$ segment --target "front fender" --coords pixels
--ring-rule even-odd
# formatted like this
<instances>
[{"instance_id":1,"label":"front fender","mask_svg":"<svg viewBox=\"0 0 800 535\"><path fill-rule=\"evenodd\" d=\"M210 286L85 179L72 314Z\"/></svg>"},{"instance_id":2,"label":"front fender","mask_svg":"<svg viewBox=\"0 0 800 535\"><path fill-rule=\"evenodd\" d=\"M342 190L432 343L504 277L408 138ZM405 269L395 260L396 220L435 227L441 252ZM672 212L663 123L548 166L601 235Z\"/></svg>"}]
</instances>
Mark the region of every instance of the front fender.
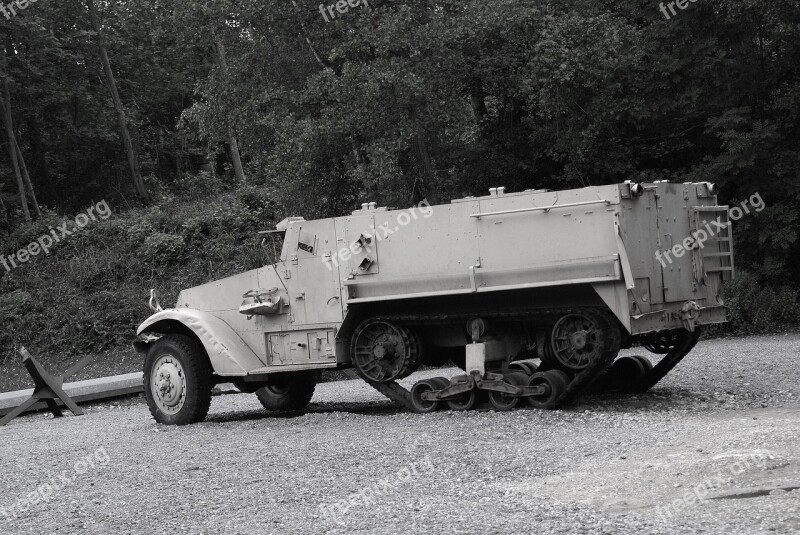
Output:
<instances>
[{"instance_id":1,"label":"front fender","mask_svg":"<svg viewBox=\"0 0 800 535\"><path fill-rule=\"evenodd\" d=\"M199 339L206 351L216 374L223 376L240 376L245 375L250 371L264 367L264 363L236 332L233 328L221 319L209 313L193 309L183 308L165 310L155 314L142 323L137 330L137 336L146 333L165 333L176 332L174 328L177 323L188 329ZM149 343L146 339L145 344Z\"/></svg>"}]
</instances>

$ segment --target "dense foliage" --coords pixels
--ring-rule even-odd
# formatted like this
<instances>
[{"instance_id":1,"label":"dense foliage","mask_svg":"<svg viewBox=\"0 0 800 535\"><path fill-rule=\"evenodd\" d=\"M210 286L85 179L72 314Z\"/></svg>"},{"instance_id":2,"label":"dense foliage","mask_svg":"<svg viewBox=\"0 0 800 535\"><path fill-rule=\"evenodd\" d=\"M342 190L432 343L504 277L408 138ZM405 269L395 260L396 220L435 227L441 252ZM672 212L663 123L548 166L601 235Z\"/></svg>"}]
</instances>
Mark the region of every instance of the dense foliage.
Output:
<instances>
[{"instance_id":1,"label":"dense foliage","mask_svg":"<svg viewBox=\"0 0 800 535\"><path fill-rule=\"evenodd\" d=\"M148 287L178 288L262 261L254 232L291 213L310 217L338 215L367 199L402 207L425 197L434 202L483 191L491 186L564 188L632 180L712 181L721 184L722 202L738 203L759 191L768 208L741 220L737 228L737 262L751 273L741 287L742 319L777 300L781 309L758 315L759 330L774 328L794 304L800 273L800 176L800 4L795 0L700 0L667 21L654 0L552 0L548 2L453 0L368 0L326 22L316 2L284 0L96 0L104 38L152 205L144 207L134 189L86 1L40 0L9 20L0 15L1 78L8 81L15 135L45 215L38 221L24 223L6 137L0 155L1 193L9 221L0 220L0 253L10 254L58 222L102 198L110 202L116 217L8 275L0 268L0 352L14 341L46 345L70 340L84 350L123 340L146 311L141 305ZM234 178L230 137L237 138L246 182ZM773 286L772 294L749 295L760 286ZM47 335L64 331L91 333L77 337Z\"/></svg>"}]
</instances>

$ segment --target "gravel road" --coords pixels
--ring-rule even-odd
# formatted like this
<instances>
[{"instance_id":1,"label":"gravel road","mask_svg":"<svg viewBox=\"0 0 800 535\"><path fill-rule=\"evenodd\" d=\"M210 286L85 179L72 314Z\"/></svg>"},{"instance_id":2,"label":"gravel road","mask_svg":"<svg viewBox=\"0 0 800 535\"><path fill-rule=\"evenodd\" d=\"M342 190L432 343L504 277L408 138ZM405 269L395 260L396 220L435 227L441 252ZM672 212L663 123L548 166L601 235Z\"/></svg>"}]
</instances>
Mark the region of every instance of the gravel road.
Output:
<instances>
[{"instance_id":1,"label":"gravel road","mask_svg":"<svg viewBox=\"0 0 800 535\"><path fill-rule=\"evenodd\" d=\"M21 417L0 430L0 533L393 533L772 533L800 532L800 335L703 341L687 359L650 393L634 396L605 395L586 398L564 410L414 414L400 411L363 383L351 381L320 384L311 406L305 413L276 415L262 411L254 394L216 396L207 423L181 428L155 425L141 399L90 406L86 416L55 420L43 414ZM454 375L456 370L438 371L419 375Z\"/></svg>"}]
</instances>

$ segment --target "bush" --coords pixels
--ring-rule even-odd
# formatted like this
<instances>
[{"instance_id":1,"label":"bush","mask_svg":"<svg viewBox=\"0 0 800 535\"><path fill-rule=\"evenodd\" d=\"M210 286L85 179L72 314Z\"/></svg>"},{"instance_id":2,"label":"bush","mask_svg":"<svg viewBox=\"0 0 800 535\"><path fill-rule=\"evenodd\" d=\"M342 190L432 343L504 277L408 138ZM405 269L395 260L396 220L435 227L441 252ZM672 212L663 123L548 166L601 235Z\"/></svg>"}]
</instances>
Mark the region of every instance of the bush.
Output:
<instances>
[{"instance_id":1,"label":"bush","mask_svg":"<svg viewBox=\"0 0 800 535\"><path fill-rule=\"evenodd\" d=\"M776 289L762 286L756 276L746 271L738 271L735 279L726 283L723 289L723 294L728 310L729 324L724 330L738 334L751 334L776 332L796 326L796 321L798 301L798 291L790 287L783 287Z\"/></svg>"},{"instance_id":2,"label":"bush","mask_svg":"<svg viewBox=\"0 0 800 535\"><path fill-rule=\"evenodd\" d=\"M10 321L16 321L24 318L28 304L31 300L31 296L28 292L21 290L16 290L6 294L0 295L0 317L4 318Z\"/></svg>"},{"instance_id":3,"label":"bush","mask_svg":"<svg viewBox=\"0 0 800 535\"><path fill-rule=\"evenodd\" d=\"M221 179L211 172L201 171L195 175L189 174L183 174L170 184L170 191L183 198L189 198L193 199L200 198L205 198L213 196L217 193L228 189Z\"/></svg>"},{"instance_id":4,"label":"bush","mask_svg":"<svg viewBox=\"0 0 800 535\"><path fill-rule=\"evenodd\" d=\"M138 323L148 316L147 300L150 288L157 288L163 304L175 303L178 291L265 265L269 260L256 232L272 225L269 199L263 191L251 187L243 199L231 191L204 199L182 199L163 201L155 206L116 212L114 218L93 224L84 234L74 236L63 242L48 256L42 255L9 273L0 266L0 362L14 355L15 346L24 345L37 355L69 356L94 351L128 348ZM50 213L42 220L22 225L3 239L0 247L11 252L28 244L70 216Z\"/></svg>"},{"instance_id":5,"label":"bush","mask_svg":"<svg viewBox=\"0 0 800 535\"><path fill-rule=\"evenodd\" d=\"M140 251L140 255L146 262L161 265L170 265L181 261L186 248L183 237L159 232L146 237Z\"/></svg>"}]
</instances>

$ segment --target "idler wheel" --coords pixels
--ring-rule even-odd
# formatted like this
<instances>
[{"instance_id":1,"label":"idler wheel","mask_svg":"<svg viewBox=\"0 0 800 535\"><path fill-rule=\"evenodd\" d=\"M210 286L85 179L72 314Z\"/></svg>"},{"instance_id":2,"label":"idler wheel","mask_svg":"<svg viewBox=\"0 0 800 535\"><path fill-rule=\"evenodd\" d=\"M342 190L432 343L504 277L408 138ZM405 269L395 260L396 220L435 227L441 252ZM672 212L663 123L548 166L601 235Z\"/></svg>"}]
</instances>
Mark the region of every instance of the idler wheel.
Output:
<instances>
[{"instance_id":1,"label":"idler wheel","mask_svg":"<svg viewBox=\"0 0 800 535\"><path fill-rule=\"evenodd\" d=\"M681 339L681 331L662 331L649 336L647 338L642 345L646 349L652 353L657 354L666 354L676 348Z\"/></svg>"}]
</instances>

